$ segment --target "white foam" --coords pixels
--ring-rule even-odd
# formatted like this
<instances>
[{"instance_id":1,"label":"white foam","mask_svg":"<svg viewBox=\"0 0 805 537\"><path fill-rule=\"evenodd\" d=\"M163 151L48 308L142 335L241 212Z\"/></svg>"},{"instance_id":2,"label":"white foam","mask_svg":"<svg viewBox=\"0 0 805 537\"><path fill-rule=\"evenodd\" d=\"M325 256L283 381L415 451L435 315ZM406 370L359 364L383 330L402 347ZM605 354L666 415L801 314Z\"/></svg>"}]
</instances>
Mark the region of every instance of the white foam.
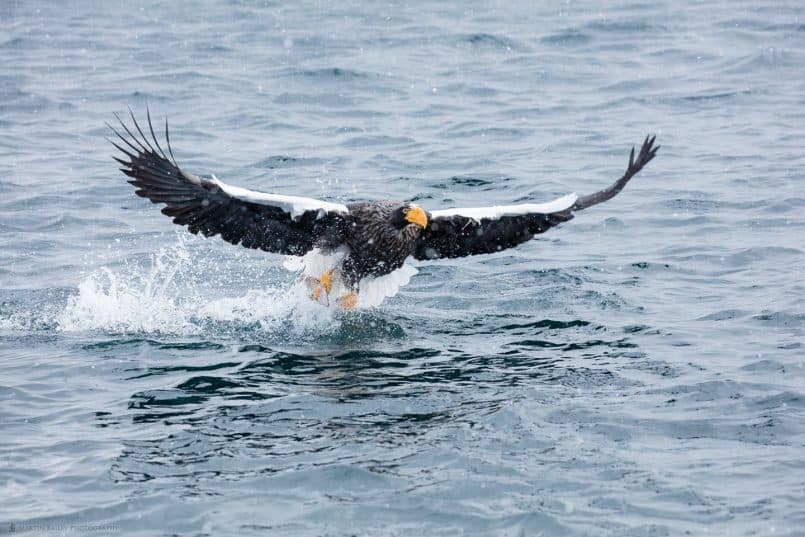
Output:
<instances>
[{"instance_id":1,"label":"white foam","mask_svg":"<svg viewBox=\"0 0 805 537\"><path fill-rule=\"evenodd\" d=\"M60 330L71 332L75 331L98 330L127 333L136 332L196 333L195 327L188 322L180 307L175 302L172 297L161 297L147 288L136 285L107 268L103 268L84 279L78 286L78 294L70 297L65 308L57 322Z\"/></svg>"}]
</instances>

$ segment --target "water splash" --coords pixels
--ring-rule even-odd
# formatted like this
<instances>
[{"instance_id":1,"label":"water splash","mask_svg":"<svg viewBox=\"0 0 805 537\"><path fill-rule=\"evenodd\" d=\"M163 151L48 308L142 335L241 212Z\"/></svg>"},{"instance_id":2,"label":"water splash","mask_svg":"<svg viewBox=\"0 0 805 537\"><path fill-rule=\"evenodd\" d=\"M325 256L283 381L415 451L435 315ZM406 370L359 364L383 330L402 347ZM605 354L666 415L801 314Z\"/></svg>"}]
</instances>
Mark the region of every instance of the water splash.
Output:
<instances>
[{"instance_id":1,"label":"water splash","mask_svg":"<svg viewBox=\"0 0 805 537\"><path fill-rule=\"evenodd\" d=\"M310 301L308 288L300 282L251 288L255 281L264 281L258 274L250 274L255 278L245 280L252 286L244 286L242 282L233 282L232 271L223 270L220 260L204 258L203 253L195 254L186 246L189 240L180 235L176 245L162 249L151 256L146 264L125 264L115 268L104 267L91 273L79 284L77 293L69 297L65 307L57 319L58 329L65 332L84 331L101 331L109 333L133 333L191 335L214 333L232 335L246 331L271 334L292 332L297 335L326 332L332 329L335 311ZM248 276L255 268L245 262L239 276Z\"/></svg>"}]
</instances>

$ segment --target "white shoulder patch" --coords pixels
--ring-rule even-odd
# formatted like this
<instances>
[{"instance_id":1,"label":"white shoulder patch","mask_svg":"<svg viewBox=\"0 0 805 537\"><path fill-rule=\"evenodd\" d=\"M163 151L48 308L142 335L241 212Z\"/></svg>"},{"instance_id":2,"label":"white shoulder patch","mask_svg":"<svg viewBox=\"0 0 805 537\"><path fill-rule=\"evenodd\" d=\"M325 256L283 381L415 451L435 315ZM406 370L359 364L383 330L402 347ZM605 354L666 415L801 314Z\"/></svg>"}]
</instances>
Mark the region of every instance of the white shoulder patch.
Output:
<instances>
[{"instance_id":1,"label":"white shoulder patch","mask_svg":"<svg viewBox=\"0 0 805 537\"><path fill-rule=\"evenodd\" d=\"M318 200L310 198L264 193L230 185L225 183L213 175L212 180L219 188L227 194L233 197L241 200L264 205L268 205L278 207L287 212L294 218L298 217L307 211L311 210L315 211L320 210L345 214L349 212L346 205Z\"/></svg>"},{"instance_id":2,"label":"white shoulder patch","mask_svg":"<svg viewBox=\"0 0 805 537\"><path fill-rule=\"evenodd\" d=\"M540 214L548 214L563 211L572 207L578 197L574 192L550 202L539 204L532 203L511 205L468 208L454 208L431 211L430 213L433 218L455 216L459 215L479 221L484 218L489 219L496 219L505 216L515 216L535 213Z\"/></svg>"}]
</instances>

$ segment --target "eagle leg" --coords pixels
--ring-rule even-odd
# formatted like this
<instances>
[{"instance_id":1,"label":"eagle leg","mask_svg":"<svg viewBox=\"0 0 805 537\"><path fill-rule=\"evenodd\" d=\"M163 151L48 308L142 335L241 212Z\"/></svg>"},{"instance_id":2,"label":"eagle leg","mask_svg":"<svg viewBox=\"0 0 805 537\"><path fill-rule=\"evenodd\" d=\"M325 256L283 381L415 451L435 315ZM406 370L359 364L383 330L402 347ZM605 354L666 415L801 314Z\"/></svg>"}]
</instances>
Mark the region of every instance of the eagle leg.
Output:
<instances>
[{"instance_id":1,"label":"eagle leg","mask_svg":"<svg viewBox=\"0 0 805 537\"><path fill-rule=\"evenodd\" d=\"M311 297L314 301L322 303L329 304L329 299L328 299L332 286L334 269L330 269L322 274L318 279L311 278L311 280L317 282L317 283L312 292ZM322 291L324 291L324 296L322 296ZM326 300L326 302L322 302L322 300Z\"/></svg>"},{"instance_id":2,"label":"eagle leg","mask_svg":"<svg viewBox=\"0 0 805 537\"><path fill-rule=\"evenodd\" d=\"M343 310L348 311L353 309L356 307L358 300L358 293L352 291L347 294L337 299L338 304Z\"/></svg>"}]
</instances>

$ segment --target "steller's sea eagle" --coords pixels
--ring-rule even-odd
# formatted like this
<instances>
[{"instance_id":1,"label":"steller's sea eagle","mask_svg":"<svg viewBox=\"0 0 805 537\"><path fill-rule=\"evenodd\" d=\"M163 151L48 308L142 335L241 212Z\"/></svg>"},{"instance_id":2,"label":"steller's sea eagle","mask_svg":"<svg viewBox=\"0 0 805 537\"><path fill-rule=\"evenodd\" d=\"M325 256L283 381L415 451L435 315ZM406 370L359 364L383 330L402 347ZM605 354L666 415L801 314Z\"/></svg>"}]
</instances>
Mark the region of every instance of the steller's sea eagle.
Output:
<instances>
[{"instance_id":1,"label":"steller's sea eagle","mask_svg":"<svg viewBox=\"0 0 805 537\"><path fill-rule=\"evenodd\" d=\"M231 244L292 256L305 256L306 278L314 300L328 304L331 295L343 309L376 305L390 293L373 288L373 282L383 280L399 269L408 267L407 279L416 270L403 265L410 255L419 261L494 253L520 244L550 228L573 218L573 213L611 199L655 156L659 146L653 146L655 137L646 137L636 157L633 147L625 174L608 188L587 196L569 194L548 203L445 209L428 211L411 202L388 200L343 204L302 197L264 193L229 185L214 176L203 178L181 170L173 156L166 119L165 126L165 152L155 135L149 112L147 116L150 140L131 113L131 119L136 133L117 116L126 135L108 125L124 144L112 143L126 158L115 158L140 196L165 205L161 212L195 234L218 235Z\"/></svg>"}]
</instances>

